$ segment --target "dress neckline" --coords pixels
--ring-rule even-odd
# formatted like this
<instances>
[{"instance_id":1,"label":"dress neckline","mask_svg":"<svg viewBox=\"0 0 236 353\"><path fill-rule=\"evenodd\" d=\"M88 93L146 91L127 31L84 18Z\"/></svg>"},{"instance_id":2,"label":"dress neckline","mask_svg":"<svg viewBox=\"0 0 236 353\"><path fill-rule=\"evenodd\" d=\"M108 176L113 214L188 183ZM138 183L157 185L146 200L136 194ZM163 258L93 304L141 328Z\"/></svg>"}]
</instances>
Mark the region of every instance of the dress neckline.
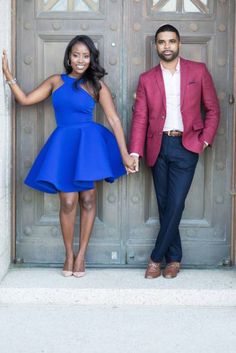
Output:
<instances>
[{"instance_id":1,"label":"dress neckline","mask_svg":"<svg viewBox=\"0 0 236 353\"><path fill-rule=\"evenodd\" d=\"M76 81L76 79L81 80L76 77L68 76L70 75L66 74L67 77L71 79L75 79Z\"/></svg>"},{"instance_id":2,"label":"dress neckline","mask_svg":"<svg viewBox=\"0 0 236 353\"><path fill-rule=\"evenodd\" d=\"M83 84L84 80L83 78L78 79L76 77L72 77L65 73L64 73L60 75L62 76L61 77L63 81L68 83L68 80L72 80L70 81L73 82L76 80L80 83L80 90L90 97L94 102L96 102L94 98L81 84L82 82ZM65 85L62 85L55 90L52 92L54 93L59 89Z\"/></svg>"},{"instance_id":3,"label":"dress neckline","mask_svg":"<svg viewBox=\"0 0 236 353\"><path fill-rule=\"evenodd\" d=\"M72 80L73 80L84 81L82 80L84 79L70 76L68 74L64 74L67 75L65 76Z\"/></svg>"},{"instance_id":4,"label":"dress neckline","mask_svg":"<svg viewBox=\"0 0 236 353\"><path fill-rule=\"evenodd\" d=\"M84 79L82 78L72 77L65 73L66 74L62 74L61 76L63 81L74 82L77 80L77 82L82 83L84 82Z\"/></svg>"}]
</instances>

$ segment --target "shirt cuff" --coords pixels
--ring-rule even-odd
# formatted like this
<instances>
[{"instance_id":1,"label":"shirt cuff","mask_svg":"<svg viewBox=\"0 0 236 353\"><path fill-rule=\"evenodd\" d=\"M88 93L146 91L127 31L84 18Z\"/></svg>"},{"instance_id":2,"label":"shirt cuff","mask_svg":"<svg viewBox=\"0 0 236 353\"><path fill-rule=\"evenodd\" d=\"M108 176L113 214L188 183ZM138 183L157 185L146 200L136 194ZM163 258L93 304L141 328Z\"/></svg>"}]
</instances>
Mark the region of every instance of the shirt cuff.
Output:
<instances>
[{"instance_id":1,"label":"shirt cuff","mask_svg":"<svg viewBox=\"0 0 236 353\"><path fill-rule=\"evenodd\" d=\"M132 152L131 154L130 152L130 156L140 157L139 156L139 154L138 153Z\"/></svg>"}]
</instances>

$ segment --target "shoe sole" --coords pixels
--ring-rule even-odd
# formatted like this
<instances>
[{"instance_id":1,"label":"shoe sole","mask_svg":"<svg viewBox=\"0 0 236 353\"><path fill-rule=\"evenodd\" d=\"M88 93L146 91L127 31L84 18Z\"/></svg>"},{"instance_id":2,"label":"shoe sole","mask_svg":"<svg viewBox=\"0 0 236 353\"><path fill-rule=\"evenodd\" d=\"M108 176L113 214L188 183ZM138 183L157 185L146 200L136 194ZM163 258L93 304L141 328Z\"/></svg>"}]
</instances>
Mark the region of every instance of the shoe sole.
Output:
<instances>
[{"instance_id":1,"label":"shoe sole","mask_svg":"<svg viewBox=\"0 0 236 353\"><path fill-rule=\"evenodd\" d=\"M81 277L85 276L85 272L73 272L73 276L77 278L81 278Z\"/></svg>"},{"instance_id":2,"label":"shoe sole","mask_svg":"<svg viewBox=\"0 0 236 353\"><path fill-rule=\"evenodd\" d=\"M62 276L67 277L68 277L72 276L73 272L71 271L62 270Z\"/></svg>"}]
</instances>

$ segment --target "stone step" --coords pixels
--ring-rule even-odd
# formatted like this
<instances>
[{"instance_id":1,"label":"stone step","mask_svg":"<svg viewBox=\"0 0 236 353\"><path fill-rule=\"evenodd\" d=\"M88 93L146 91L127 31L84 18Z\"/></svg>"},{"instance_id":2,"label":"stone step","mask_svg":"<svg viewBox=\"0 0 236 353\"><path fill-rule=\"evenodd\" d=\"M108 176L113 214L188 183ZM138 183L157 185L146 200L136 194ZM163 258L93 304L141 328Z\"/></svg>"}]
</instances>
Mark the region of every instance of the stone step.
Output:
<instances>
[{"instance_id":1,"label":"stone step","mask_svg":"<svg viewBox=\"0 0 236 353\"><path fill-rule=\"evenodd\" d=\"M143 278L144 270L140 269L88 269L85 277L79 279L74 277L65 278L61 274L59 269L45 268L11 268L0 284L0 304L56 304L99 305L119 306L122 305L143 305L160 306L164 305L185 306L198 306L223 307L236 306L236 269L196 270L182 270L177 278L169 280L162 277L154 280L148 280Z\"/></svg>"}]
</instances>

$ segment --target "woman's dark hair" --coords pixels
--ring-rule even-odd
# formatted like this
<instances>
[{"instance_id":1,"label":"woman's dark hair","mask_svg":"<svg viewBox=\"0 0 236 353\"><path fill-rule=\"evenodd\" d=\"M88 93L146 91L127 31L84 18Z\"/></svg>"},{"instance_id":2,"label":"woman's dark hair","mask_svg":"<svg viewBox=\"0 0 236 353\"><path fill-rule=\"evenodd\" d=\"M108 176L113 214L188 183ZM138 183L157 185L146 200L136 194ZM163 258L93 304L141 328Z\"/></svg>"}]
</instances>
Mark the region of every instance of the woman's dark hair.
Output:
<instances>
[{"instance_id":1,"label":"woman's dark hair","mask_svg":"<svg viewBox=\"0 0 236 353\"><path fill-rule=\"evenodd\" d=\"M99 92L101 88L101 85L99 81L106 73L105 69L99 65L99 52L95 46L91 38L85 35L78 35L72 39L67 46L64 57L64 67L68 75L72 72L72 68L70 65L70 56L73 46L78 43L83 43L89 49L90 55L90 65L81 78L85 84L87 81L92 86L96 100L99 100ZM78 81L74 82L77 88L79 84Z\"/></svg>"},{"instance_id":2,"label":"woman's dark hair","mask_svg":"<svg viewBox=\"0 0 236 353\"><path fill-rule=\"evenodd\" d=\"M176 33L176 35L179 41L180 41L180 37L179 32L175 27L169 24L166 24L162 26L156 31L155 36L155 42L156 44L158 34L162 32L172 32Z\"/></svg>"}]
</instances>

